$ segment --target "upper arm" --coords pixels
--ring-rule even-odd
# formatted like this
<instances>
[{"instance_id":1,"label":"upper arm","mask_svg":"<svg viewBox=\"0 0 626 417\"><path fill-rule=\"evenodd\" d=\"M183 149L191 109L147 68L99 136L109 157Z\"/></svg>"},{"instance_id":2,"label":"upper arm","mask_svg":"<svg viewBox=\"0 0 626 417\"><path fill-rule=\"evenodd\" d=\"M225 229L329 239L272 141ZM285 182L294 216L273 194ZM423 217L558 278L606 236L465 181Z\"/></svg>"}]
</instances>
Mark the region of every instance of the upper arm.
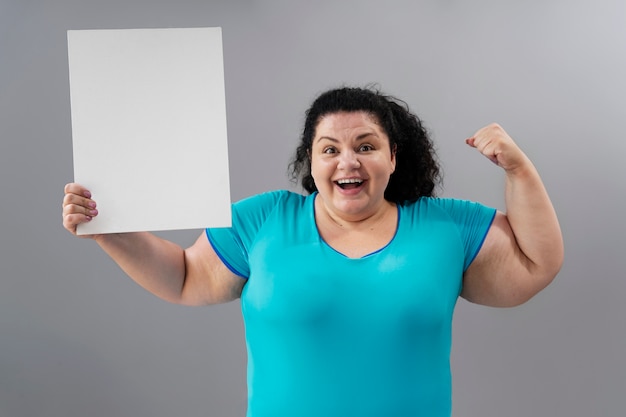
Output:
<instances>
[{"instance_id":1,"label":"upper arm","mask_svg":"<svg viewBox=\"0 0 626 417\"><path fill-rule=\"evenodd\" d=\"M218 256L209 241L205 233L202 233L193 245L185 250L185 262L186 272L182 292L182 304L191 305L204 305L228 302L239 298L246 280L230 271Z\"/></svg>"},{"instance_id":2,"label":"upper arm","mask_svg":"<svg viewBox=\"0 0 626 417\"><path fill-rule=\"evenodd\" d=\"M461 296L469 301L479 304L497 307L509 307L524 303L546 286L547 282L534 276L533 264L522 252L517 243L513 232L505 214L501 212L497 212L481 248L475 259L465 272Z\"/></svg>"}]
</instances>

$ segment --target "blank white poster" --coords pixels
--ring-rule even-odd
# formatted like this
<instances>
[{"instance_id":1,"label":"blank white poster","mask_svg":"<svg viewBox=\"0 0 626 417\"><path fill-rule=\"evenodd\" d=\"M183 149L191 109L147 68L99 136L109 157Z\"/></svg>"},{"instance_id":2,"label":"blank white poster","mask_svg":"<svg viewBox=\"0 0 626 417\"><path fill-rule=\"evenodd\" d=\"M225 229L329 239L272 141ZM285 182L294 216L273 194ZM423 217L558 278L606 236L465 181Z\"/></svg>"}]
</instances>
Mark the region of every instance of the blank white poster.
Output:
<instances>
[{"instance_id":1,"label":"blank white poster","mask_svg":"<svg viewBox=\"0 0 626 417\"><path fill-rule=\"evenodd\" d=\"M221 28L168 28L170 29L68 30L68 51L74 171L74 181L88 188L97 202L99 215L90 222L80 225L77 234L89 234L222 227L231 225L230 193L222 41Z\"/></svg>"}]
</instances>

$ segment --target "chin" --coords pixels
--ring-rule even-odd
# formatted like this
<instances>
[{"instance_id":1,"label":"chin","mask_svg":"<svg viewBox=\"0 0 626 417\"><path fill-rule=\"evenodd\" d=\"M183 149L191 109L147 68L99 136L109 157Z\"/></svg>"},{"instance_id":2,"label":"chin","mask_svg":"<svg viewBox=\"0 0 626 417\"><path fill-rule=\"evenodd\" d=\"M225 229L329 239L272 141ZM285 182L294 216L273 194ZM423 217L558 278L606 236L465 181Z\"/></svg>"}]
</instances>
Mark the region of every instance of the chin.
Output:
<instances>
[{"instance_id":1,"label":"chin","mask_svg":"<svg viewBox=\"0 0 626 417\"><path fill-rule=\"evenodd\" d=\"M353 215L363 214L367 213L369 207L366 203L353 201L348 202L341 202L335 205L338 211L342 212L346 214Z\"/></svg>"}]
</instances>

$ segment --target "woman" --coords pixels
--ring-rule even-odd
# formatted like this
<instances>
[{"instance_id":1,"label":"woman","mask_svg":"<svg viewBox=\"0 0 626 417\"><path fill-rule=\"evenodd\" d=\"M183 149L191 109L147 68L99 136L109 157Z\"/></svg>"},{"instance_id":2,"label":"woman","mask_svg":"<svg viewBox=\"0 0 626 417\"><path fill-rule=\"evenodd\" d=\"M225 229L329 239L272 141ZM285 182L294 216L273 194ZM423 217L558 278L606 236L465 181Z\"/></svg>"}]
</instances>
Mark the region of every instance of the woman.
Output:
<instances>
[{"instance_id":1,"label":"woman","mask_svg":"<svg viewBox=\"0 0 626 417\"><path fill-rule=\"evenodd\" d=\"M248 351L248 416L449 416L451 412L450 350L452 314L458 295L478 304L506 307L524 303L551 282L562 265L563 245L557 217L539 176L532 163L502 128L494 123L479 130L465 141L503 169L506 177L506 214L473 202L432 197L440 173L431 142L417 117L400 101L370 89L340 88L321 94L307 112L302 138L291 167L309 196L279 190L251 197L233 205L233 227L208 229L186 250L146 232L90 236L141 286L167 301L189 305L204 305L241 299ZM67 184L63 207L64 227L75 234L76 226L97 216L97 207L88 190L77 184Z\"/></svg>"}]
</instances>

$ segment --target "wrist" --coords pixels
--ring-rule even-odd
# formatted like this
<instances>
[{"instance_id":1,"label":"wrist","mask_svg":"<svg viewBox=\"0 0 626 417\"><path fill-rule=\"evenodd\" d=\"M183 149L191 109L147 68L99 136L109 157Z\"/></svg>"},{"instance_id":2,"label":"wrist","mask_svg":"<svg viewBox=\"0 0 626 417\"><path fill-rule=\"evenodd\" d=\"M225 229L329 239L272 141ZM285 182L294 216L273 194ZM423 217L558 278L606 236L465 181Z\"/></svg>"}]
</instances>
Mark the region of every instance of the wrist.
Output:
<instances>
[{"instance_id":1,"label":"wrist","mask_svg":"<svg viewBox=\"0 0 626 417\"><path fill-rule=\"evenodd\" d=\"M509 167L504 168L505 173L508 178L512 179L523 178L535 175L536 169L528 157L524 157L520 162Z\"/></svg>"}]
</instances>

